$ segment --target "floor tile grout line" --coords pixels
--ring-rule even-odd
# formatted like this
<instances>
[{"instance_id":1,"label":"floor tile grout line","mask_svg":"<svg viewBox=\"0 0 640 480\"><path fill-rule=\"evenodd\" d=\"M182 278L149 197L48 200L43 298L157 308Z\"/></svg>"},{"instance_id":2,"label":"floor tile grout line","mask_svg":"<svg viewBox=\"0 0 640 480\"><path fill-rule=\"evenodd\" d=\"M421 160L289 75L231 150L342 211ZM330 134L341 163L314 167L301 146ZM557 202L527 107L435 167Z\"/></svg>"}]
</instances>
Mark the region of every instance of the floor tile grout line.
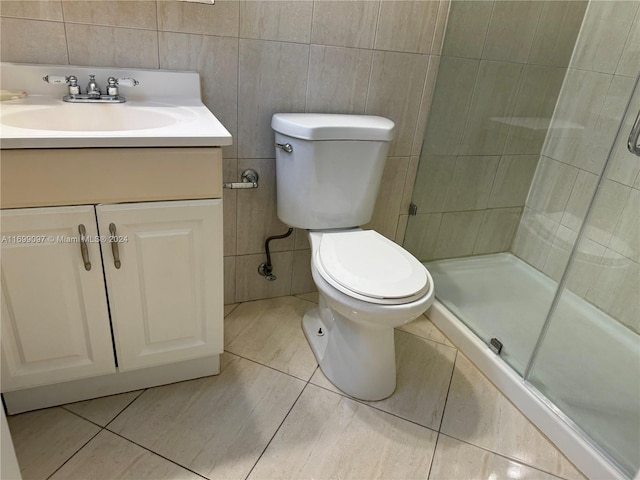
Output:
<instances>
[{"instance_id":1,"label":"floor tile grout line","mask_svg":"<svg viewBox=\"0 0 640 480\"><path fill-rule=\"evenodd\" d=\"M93 435L80 447L71 455L57 468L49 475L45 478L48 480L52 477L61 469L73 458L89 443L101 433L104 429L104 427L100 427L100 429ZM69 412L72 413L74 412Z\"/></svg>"},{"instance_id":2,"label":"floor tile grout line","mask_svg":"<svg viewBox=\"0 0 640 480\"><path fill-rule=\"evenodd\" d=\"M104 430L117 436L122 439L139 447L146 451L167 461L196 475L201 478L206 480L210 480L209 478L195 471L190 468L183 465L141 444L116 432L105 427Z\"/></svg>"},{"instance_id":3,"label":"floor tile grout line","mask_svg":"<svg viewBox=\"0 0 640 480\"><path fill-rule=\"evenodd\" d=\"M147 388L143 388L145 389L142 389L138 395L137 395L123 408L108 422L107 421L106 425L103 427L106 428L112 423L139 398L141 397L143 393L147 390Z\"/></svg>"},{"instance_id":4,"label":"floor tile grout line","mask_svg":"<svg viewBox=\"0 0 640 480\"><path fill-rule=\"evenodd\" d=\"M458 359L459 350L456 347L456 350L450 377L444 404L442 416L440 420L440 424L438 428L438 432L441 432L444 419L446 413L446 409L451 391L451 387L453 382L453 378L455 373L455 370Z\"/></svg>"},{"instance_id":5,"label":"floor tile grout line","mask_svg":"<svg viewBox=\"0 0 640 480\"><path fill-rule=\"evenodd\" d=\"M73 415L91 424L96 426L101 429L105 428L105 426L99 424L89 419L88 419L77 413L67 409L65 405L60 405L62 406L58 407Z\"/></svg>"},{"instance_id":6,"label":"floor tile grout line","mask_svg":"<svg viewBox=\"0 0 640 480\"><path fill-rule=\"evenodd\" d=\"M441 433L439 432L438 431L436 438L435 444L434 446L433 453L429 467L429 470L427 475L426 480L431 480L431 475L436 455L438 444L440 437Z\"/></svg>"},{"instance_id":7,"label":"floor tile grout line","mask_svg":"<svg viewBox=\"0 0 640 480\"><path fill-rule=\"evenodd\" d=\"M258 361L238 354L225 349L224 352L238 357L275 371L279 373L284 374L302 382L308 383L318 367L317 363L313 371L308 380L305 380L292 374L282 371L274 367L265 364Z\"/></svg>"}]
</instances>

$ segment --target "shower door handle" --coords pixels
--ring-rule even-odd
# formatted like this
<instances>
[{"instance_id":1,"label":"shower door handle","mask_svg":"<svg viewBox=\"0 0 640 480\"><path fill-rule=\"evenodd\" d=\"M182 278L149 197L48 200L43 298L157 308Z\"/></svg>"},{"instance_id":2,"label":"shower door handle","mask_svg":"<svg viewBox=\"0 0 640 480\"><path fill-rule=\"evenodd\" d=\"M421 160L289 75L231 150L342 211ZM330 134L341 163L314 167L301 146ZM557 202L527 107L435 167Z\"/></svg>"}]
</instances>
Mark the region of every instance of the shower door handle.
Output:
<instances>
[{"instance_id":1,"label":"shower door handle","mask_svg":"<svg viewBox=\"0 0 640 480\"><path fill-rule=\"evenodd\" d=\"M640 146L638 145L640 134L640 111L639 111L629 136L627 145L630 152L640 157Z\"/></svg>"}]
</instances>

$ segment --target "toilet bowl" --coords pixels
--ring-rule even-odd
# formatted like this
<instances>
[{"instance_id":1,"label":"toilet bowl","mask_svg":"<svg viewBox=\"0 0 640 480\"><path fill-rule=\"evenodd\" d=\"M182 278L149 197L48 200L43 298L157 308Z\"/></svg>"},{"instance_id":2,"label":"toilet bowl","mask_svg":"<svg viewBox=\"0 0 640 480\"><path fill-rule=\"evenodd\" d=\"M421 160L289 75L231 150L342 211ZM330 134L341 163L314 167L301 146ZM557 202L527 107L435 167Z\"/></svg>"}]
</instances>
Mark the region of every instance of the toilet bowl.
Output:
<instances>
[{"instance_id":1,"label":"toilet bowl","mask_svg":"<svg viewBox=\"0 0 640 480\"><path fill-rule=\"evenodd\" d=\"M307 230L311 247L311 273L319 292L319 305L303 317L303 331L325 376L339 389L355 398L371 401L384 399L394 393L396 382L394 328L413 320L426 311L433 301L434 285L428 270L406 250L374 231L357 228L371 220L394 127L394 123L386 118L364 115L308 114L274 114L271 127L275 130L277 209L279 219L289 226Z\"/></svg>"}]
</instances>

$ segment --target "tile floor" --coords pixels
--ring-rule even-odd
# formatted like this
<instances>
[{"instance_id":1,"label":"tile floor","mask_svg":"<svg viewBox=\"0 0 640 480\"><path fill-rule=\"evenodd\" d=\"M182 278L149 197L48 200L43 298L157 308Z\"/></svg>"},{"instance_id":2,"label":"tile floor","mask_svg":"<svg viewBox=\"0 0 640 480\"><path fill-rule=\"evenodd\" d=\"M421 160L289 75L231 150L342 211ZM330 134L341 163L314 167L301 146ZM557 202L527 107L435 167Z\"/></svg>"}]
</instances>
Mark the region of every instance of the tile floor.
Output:
<instances>
[{"instance_id":1,"label":"tile floor","mask_svg":"<svg viewBox=\"0 0 640 480\"><path fill-rule=\"evenodd\" d=\"M581 474L424 316L396 331L398 386L394 396L379 402L359 402L338 391L320 372L300 327L301 316L317 302L317 293L242 303L225 307L225 351L220 375L67 405L8 417L24 479L199 479L424 479L584 479Z\"/></svg>"}]
</instances>

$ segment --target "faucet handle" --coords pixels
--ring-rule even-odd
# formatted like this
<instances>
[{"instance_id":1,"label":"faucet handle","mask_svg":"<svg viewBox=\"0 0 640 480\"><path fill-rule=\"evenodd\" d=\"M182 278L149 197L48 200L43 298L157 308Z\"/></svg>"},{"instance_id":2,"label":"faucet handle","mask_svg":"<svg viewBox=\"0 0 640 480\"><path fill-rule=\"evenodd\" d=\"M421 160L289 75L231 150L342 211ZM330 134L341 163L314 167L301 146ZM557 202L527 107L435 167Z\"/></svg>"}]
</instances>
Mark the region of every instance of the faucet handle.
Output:
<instances>
[{"instance_id":1,"label":"faucet handle","mask_svg":"<svg viewBox=\"0 0 640 480\"><path fill-rule=\"evenodd\" d=\"M51 84L67 84L69 81L70 77L61 75L46 75L43 77L43 81L44 81Z\"/></svg>"},{"instance_id":2,"label":"faucet handle","mask_svg":"<svg viewBox=\"0 0 640 480\"><path fill-rule=\"evenodd\" d=\"M128 77L124 77L122 78L118 78L117 77L116 82L118 86L133 87L139 85L139 81L133 78Z\"/></svg>"}]
</instances>

